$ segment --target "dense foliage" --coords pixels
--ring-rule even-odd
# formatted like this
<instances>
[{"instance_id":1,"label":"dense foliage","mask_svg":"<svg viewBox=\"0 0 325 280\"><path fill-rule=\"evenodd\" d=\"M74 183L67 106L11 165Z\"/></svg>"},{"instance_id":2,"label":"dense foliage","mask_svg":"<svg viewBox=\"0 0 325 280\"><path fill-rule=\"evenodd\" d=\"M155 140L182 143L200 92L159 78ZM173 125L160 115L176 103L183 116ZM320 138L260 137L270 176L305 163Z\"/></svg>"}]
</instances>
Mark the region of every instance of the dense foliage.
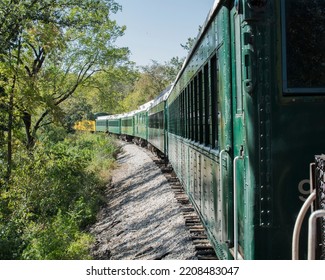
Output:
<instances>
[{"instance_id":1,"label":"dense foliage","mask_svg":"<svg viewBox=\"0 0 325 280\"><path fill-rule=\"evenodd\" d=\"M92 241L92 237L83 231L90 224L94 222L97 211L104 200L103 191L109 175L108 170L111 170L114 163L114 157L118 150L113 140L102 135L85 134L83 135L69 135L65 140L54 143L48 138L46 144L39 143L32 156L23 149L16 148L21 151L15 154L16 170L13 174L7 188L0 190L0 259L89 259L89 247Z\"/></svg>"},{"instance_id":2,"label":"dense foliage","mask_svg":"<svg viewBox=\"0 0 325 280\"><path fill-rule=\"evenodd\" d=\"M111 14L117 12L121 7L113 0L86 1L82 0L54 0L36 1L32 0L12 1L5 0L0 2L0 34L2 38L0 52L0 112L0 154L5 160L7 169L4 175L9 179L14 168L14 142L18 141L31 151L41 136L41 129L50 124L64 122L65 118L64 109L64 104L79 88L94 86L96 79L91 79L94 75L103 72L108 72L112 69L121 67L128 68L128 48L119 48L114 45L115 40L124 33L125 27L121 27L111 18Z\"/></svg>"},{"instance_id":3,"label":"dense foliage","mask_svg":"<svg viewBox=\"0 0 325 280\"><path fill-rule=\"evenodd\" d=\"M128 48L120 48L114 44L116 39L124 34L125 26L119 26L111 17L112 13L118 12L122 7L113 0L2 0L0 4L0 216L0 259L89 259L88 249L93 239L83 231L93 221L97 210L103 198L103 188L108 179L117 147L110 139L100 135L82 135L66 134L73 132L73 124L78 120L92 118L95 112L118 113L135 109L140 105L152 99L173 81L182 64L183 59L175 58L163 65L153 61L151 65L138 68L128 59L129 52Z\"/></svg>"}]
</instances>

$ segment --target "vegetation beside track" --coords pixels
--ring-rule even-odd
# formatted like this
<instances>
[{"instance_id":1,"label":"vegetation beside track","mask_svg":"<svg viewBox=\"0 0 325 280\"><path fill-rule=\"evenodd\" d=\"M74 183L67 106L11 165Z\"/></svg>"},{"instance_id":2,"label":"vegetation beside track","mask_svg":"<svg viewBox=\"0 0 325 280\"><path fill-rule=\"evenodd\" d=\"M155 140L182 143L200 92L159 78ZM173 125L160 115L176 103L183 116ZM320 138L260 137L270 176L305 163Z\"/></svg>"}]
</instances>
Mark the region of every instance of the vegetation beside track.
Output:
<instances>
[{"instance_id":1,"label":"vegetation beside track","mask_svg":"<svg viewBox=\"0 0 325 280\"><path fill-rule=\"evenodd\" d=\"M110 171L114 165L114 158L118 150L117 146L114 140L104 135L90 134L76 134L67 136L64 140L52 142L49 138L44 144L39 143L32 154L23 149L16 153L16 165L9 182L0 191L0 259L90 259L89 247L93 241L92 236L86 232L87 226L95 221L96 214L104 199L104 190L110 175Z\"/></svg>"}]
</instances>

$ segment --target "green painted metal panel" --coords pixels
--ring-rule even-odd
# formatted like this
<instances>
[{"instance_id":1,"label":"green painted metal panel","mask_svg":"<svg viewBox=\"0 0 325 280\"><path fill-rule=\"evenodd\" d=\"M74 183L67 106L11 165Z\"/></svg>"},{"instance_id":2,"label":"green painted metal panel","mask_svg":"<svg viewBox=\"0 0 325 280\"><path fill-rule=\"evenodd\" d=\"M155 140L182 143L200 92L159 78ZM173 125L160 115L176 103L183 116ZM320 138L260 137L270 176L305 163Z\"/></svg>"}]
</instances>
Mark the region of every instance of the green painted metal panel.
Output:
<instances>
[{"instance_id":1,"label":"green painted metal panel","mask_svg":"<svg viewBox=\"0 0 325 280\"><path fill-rule=\"evenodd\" d=\"M165 117L165 101L162 101L156 105L151 107L148 112L148 141L154 146L162 152L166 151L165 150Z\"/></svg>"},{"instance_id":2,"label":"green painted metal panel","mask_svg":"<svg viewBox=\"0 0 325 280\"><path fill-rule=\"evenodd\" d=\"M134 119L133 114L132 116L128 116L124 117L121 118L121 134L125 135L134 136Z\"/></svg>"},{"instance_id":3,"label":"green painted metal panel","mask_svg":"<svg viewBox=\"0 0 325 280\"><path fill-rule=\"evenodd\" d=\"M231 171L230 154L223 154L223 179L224 185L221 189L219 182L220 178L219 169L219 152L223 149L231 147L232 135L231 108L230 57L229 12L226 7L221 7L217 14L208 27L205 35L180 76L167 102L172 114L169 118L169 158L186 189L192 201L199 212L208 232L209 237L214 245L220 259L230 258L228 247L226 243L232 235L231 228L232 221L231 206ZM174 112L183 115L185 120L181 123L177 122ZM180 168L178 162L183 163Z\"/></svg>"},{"instance_id":4,"label":"green painted metal panel","mask_svg":"<svg viewBox=\"0 0 325 280\"><path fill-rule=\"evenodd\" d=\"M109 119L108 122L108 130L110 133L117 134L121 134L121 120L119 119Z\"/></svg>"},{"instance_id":5,"label":"green painted metal panel","mask_svg":"<svg viewBox=\"0 0 325 280\"><path fill-rule=\"evenodd\" d=\"M134 117L134 135L143 139L147 140L147 136L148 130L147 132L148 122L148 115L147 111L143 111L136 113Z\"/></svg>"},{"instance_id":6,"label":"green painted metal panel","mask_svg":"<svg viewBox=\"0 0 325 280\"><path fill-rule=\"evenodd\" d=\"M101 132L107 132L108 130L108 124L107 119L99 119L101 120L96 119L96 131Z\"/></svg>"}]
</instances>

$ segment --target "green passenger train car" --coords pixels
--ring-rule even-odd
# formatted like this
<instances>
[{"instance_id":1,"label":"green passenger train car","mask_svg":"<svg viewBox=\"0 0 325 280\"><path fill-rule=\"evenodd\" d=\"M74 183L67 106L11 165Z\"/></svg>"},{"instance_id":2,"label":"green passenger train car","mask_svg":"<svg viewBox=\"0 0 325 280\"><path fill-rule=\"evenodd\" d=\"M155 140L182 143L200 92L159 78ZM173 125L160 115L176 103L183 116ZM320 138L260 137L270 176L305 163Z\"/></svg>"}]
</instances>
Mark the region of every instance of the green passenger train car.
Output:
<instances>
[{"instance_id":1,"label":"green passenger train car","mask_svg":"<svg viewBox=\"0 0 325 280\"><path fill-rule=\"evenodd\" d=\"M108 120L110 116L106 115L107 116L98 116L95 121L96 123L95 128L97 132L103 132L107 133L108 131Z\"/></svg>"},{"instance_id":2,"label":"green passenger train car","mask_svg":"<svg viewBox=\"0 0 325 280\"><path fill-rule=\"evenodd\" d=\"M325 57L323 49L325 34L325 2L321 0L310 1L298 0L278 0L260 1L248 0L220 1L215 2L197 41L177 78L167 102L168 134L168 157L202 219L219 259L290 259L292 251L292 234L297 215L309 191L309 165L315 154L321 154L325 147L325 127L319 122L325 118ZM300 249L300 258L306 258L306 250ZM302 244L307 241L304 230L301 234Z\"/></svg>"},{"instance_id":3,"label":"green passenger train car","mask_svg":"<svg viewBox=\"0 0 325 280\"><path fill-rule=\"evenodd\" d=\"M167 138L166 140L167 135L166 130L167 129L166 122L166 112L165 107L166 103L166 99L168 96L173 85L169 85L165 90L161 92L158 96L153 102L148 111L148 142L162 153L166 153L167 149L166 147L167 143Z\"/></svg>"},{"instance_id":4,"label":"green passenger train car","mask_svg":"<svg viewBox=\"0 0 325 280\"><path fill-rule=\"evenodd\" d=\"M121 116L119 115L112 115L108 120L108 132L114 134L121 134Z\"/></svg>"},{"instance_id":5,"label":"green passenger train car","mask_svg":"<svg viewBox=\"0 0 325 280\"><path fill-rule=\"evenodd\" d=\"M134 135L136 139L136 143L137 142L141 143L141 145L145 145L148 139L148 111L150 106L152 105L153 101L150 101L145 104L141 105L134 115Z\"/></svg>"},{"instance_id":6,"label":"green passenger train car","mask_svg":"<svg viewBox=\"0 0 325 280\"><path fill-rule=\"evenodd\" d=\"M135 111L127 113L126 113L121 116L121 134L127 137L127 139L132 139L134 135L134 119Z\"/></svg>"}]
</instances>

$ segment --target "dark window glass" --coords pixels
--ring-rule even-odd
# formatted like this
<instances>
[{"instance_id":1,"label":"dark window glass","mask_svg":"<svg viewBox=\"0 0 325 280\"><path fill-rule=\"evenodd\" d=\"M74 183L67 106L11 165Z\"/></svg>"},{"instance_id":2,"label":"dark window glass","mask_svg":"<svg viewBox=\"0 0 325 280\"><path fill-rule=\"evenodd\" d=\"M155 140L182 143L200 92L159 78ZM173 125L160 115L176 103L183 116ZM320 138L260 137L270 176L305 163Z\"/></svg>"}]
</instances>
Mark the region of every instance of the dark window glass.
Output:
<instances>
[{"instance_id":1,"label":"dark window glass","mask_svg":"<svg viewBox=\"0 0 325 280\"><path fill-rule=\"evenodd\" d=\"M210 121L211 127L211 132L210 130L211 136L211 144L212 148L217 148L218 134L218 118L217 120L218 112L218 106L217 99L218 101L217 94L218 96L217 87L217 83L218 75L217 70L218 72L217 65L217 59L215 54L211 59L211 77L210 75L211 81L211 123Z\"/></svg>"},{"instance_id":2,"label":"dark window glass","mask_svg":"<svg viewBox=\"0 0 325 280\"><path fill-rule=\"evenodd\" d=\"M284 69L284 90L289 93L294 92L324 92L325 86L325 53L324 49L325 45L325 0L286 0L282 2L284 19L283 20Z\"/></svg>"},{"instance_id":3,"label":"dark window glass","mask_svg":"<svg viewBox=\"0 0 325 280\"><path fill-rule=\"evenodd\" d=\"M185 121L184 116L184 91L182 91L182 93L180 95L180 111L181 115L180 132L180 136L184 137L184 119Z\"/></svg>"},{"instance_id":4,"label":"dark window glass","mask_svg":"<svg viewBox=\"0 0 325 280\"><path fill-rule=\"evenodd\" d=\"M194 98L194 88L193 81L191 81L190 86L190 92L191 114L191 135L190 139L193 140L194 140L195 130L195 110L194 103L195 105Z\"/></svg>"},{"instance_id":5,"label":"dark window glass","mask_svg":"<svg viewBox=\"0 0 325 280\"><path fill-rule=\"evenodd\" d=\"M190 132L188 137L189 139L193 139L193 93L191 83L187 86L188 90L188 99L189 109L188 113L189 125L189 132Z\"/></svg>"},{"instance_id":6,"label":"dark window glass","mask_svg":"<svg viewBox=\"0 0 325 280\"><path fill-rule=\"evenodd\" d=\"M191 126L190 120L191 116L191 110L190 93L188 85L186 88L186 120L186 138L188 138L188 140L191 136L191 132L190 128Z\"/></svg>"},{"instance_id":7,"label":"dark window glass","mask_svg":"<svg viewBox=\"0 0 325 280\"><path fill-rule=\"evenodd\" d=\"M199 130L199 142L202 143L203 143L203 125L204 121L203 116L203 86L202 75L202 71L200 71L198 75L198 114L199 122L198 120Z\"/></svg>"},{"instance_id":8,"label":"dark window glass","mask_svg":"<svg viewBox=\"0 0 325 280\"><path fill-rule=\"evenodd\" d=\"M199 127L198 116L199 116L198 113L198 80L197 75L194 79L193 92L194 112L193 110L194 120L194 141L198 142Z\"/></svg>"},{"instance_id":9,"label":"dark window glass","mask_svg":"<svg viewBox=\"0 0 325 280\"><path fill-rule=\"evenodd\" d=\"M210 118L210 96L209 73L209 66L207 63L204 67L204 114L205 112L204 121L204 142L206 146L209 146L210 144L210 127L209 122Z\"/></svg>"},{"instance_id":10,"label":"dark window glass","mask_svg":"<svg viewBox=\"0 0 325 280\"><path fill-rule=\"evenodd\" d=\"M109 126L116 127L120 126L119 125L119 124L118 120L111 120L113 121L109 121Z\"/></svg>"},{"instance_id":11,"label":"dark window glass","mask_svg":"<svg viewBox=\"0 0 325 280\"><path fill-rule=\"evenodd\" d=\"M150 115L149 118L149 128L164 129L164 116L163 111L161 111ZM173 128L173 125L172 126Z\"/></svg>"},{"instance_id":12,"label":"dark window glass","mask_svg":"<svg viewBox=\"0 0 325 280\"><path fill-rule=\"evenodd\" d=\"M133 120L131 119L126 119L122 120L122 126L127 127L132 127L133 125Z\"/></svg>"}]
</instances>

